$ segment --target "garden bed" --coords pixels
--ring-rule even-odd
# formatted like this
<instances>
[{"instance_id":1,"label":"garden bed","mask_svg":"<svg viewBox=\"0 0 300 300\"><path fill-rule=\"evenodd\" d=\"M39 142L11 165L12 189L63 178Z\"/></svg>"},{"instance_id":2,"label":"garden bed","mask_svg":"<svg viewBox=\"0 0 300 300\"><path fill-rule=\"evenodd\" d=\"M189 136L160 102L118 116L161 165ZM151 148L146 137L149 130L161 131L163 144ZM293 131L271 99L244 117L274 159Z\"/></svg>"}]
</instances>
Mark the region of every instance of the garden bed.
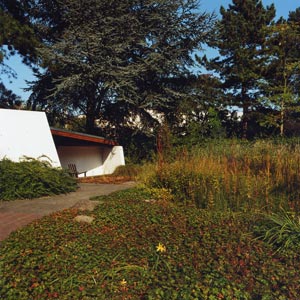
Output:
<instances>
[{"instance_id":1,"label":"garden bed","mask_svg":"<svg viewBox=\"0 0 300 300\"><path fill-rule=\"evenodd\" d=\"M0 298L5 299L162 299L216 299L298 299L300 291L299 253L287 250L279 252L256 235L266 225L261 214L220 212L196 209L195 206L180 206L160 198L157 189L154 193L150 190L136 188L106 196L98 197L99 204L93 212L81 212L76 209L62 212L46 217L11 235L1 246L0 269L5 271L0 279ZM74 218L81 213L95 218L91 224L74 222Z\"/></svg>"}]
</instances>

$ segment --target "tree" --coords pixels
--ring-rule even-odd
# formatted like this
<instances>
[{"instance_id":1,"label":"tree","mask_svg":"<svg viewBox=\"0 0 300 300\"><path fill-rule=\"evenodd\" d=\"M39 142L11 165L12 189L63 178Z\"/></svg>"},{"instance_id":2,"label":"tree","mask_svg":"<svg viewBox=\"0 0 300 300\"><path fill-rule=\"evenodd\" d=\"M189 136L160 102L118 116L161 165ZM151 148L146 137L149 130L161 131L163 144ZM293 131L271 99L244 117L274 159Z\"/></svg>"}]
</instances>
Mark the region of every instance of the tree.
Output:
<instances>
[{"instance_id":1,"label":"tree","mask_svg":"<svg viewBox=\"0 0 300 300\"><path fill-rule=\"evenodd\" d=\"M293 104L294 108L293 110L289 112L288 119L288 123L289 131L293 134L299 134L300 130L299 122L300 118L299 101L300 79L300 69L299 65L300 57L300 38L299 40L300 34L300 7L295 10L289 13L288 22L290 24L295 28L296 26L296 32L297 36L296 37L295 42L291 56L293 57L293 61L298 63L294 64L297 65L297 69L294 69L294 74L292 80L292 90L296 100L298 100Z\"/></svg>"},{"instance_id":2,"label":"tree","mask_svg":"<svg viewBox=\"0 0 300 300\"><path fill-rule=\"evenodd\" d=\"M3 83L1 81L0 84L0 108L11 108L9 109L19 108L21 105L21 99L11 91L6 89Z\"/></svg>"},{"instance_id":3,"label":"tree","mask_svg":"<svg viewBox=\"0 0 300 300\"><path fill-rule=\"evenodd\" d=\"M42 103L51 110L51 105L60 106L63 111L67 111L71 106L74 113L86 115L86 132L95 132L95 119L100 122L111 121L109 117L105 112L113 108L120 110L127 121L133 113L143 116L148 116L149 110L161 111L185 95L181 91L174 89L174 80L184 80L190 73L189 69L194 63L192 55L194 50L207 40L212 26L212 17L205 13L199 13L198 0L117 0L113 1L83 0L55 1L60 13L60 34L56 36L50 35L41 52L47 71L39 76L43 82L48 81L48 89L41 88L41 80L33 84L34 93L30 100L34 103ZM35 15L37 27L40 21L45 27L53 13L49 13L46 18L38 18L38 14ZM40 1L35 1L35 12L42 9Z\"/></svg>"},{"instance_id":4,"label":"tree","mask_svg":"<svg viewBox=\"0 0 300 300\"><path fill-rule=\"evenodd\" d=\"M173 135L178 136L181 143L187 143L193 145L202 142L204 138L219 136L218 132L221 126L215 126L217 122L218 116L224 108L224 100L225 96L221 88L221 84L217 77L215 77L209 74L200 74L191 76L184 82L176 84L178 89L186 92L186 97L181 99L178 103L176 102L169 108L167 108L164 114L167 122L171 127Z\"/></svg>"},{"instance_id":5,"label":"tree","mask_svg":"<svg viewBox=\"0 0 300 300\"><path fill-rule=\"evenodd\" d=\"M268 36L266 40L266 46L269 56L266 66L265 83L264 87L266 95L266 104L279 112L278 114L274 114L265 121L271 123L277 127L279 127L280 135L283 136L285 131L285 122L290 112L299 111L298 93L300 74L299 48L300 46L300 24L296 21L291 19L287 20L280 18L275 24L267 29L268 33Z\"/></svg>"},{"instance_id":6,"label":"tree","mask_svg":"<svg viewBox=\"0 0 300 300\"><path fill-rule=\"evenodd\" d=\"M14 70L9 67L4 63L4 59L9 59L9 57L18 53L22 58L24 63L31 66L37 59L36 49L38 42L28 16L25 11L20 2L16 0L0 0L0 70L0 74L5 74L11 77L16 77ZM17 96L10 91L8 91L0 80L1 99L2 103L6 102L6 104L15 102ZM20 99L16 100L20 102Z\"/></svg>"},{"instance_id":7,"label":"tree","mask_svg":"<svg viewBox=\"0 0 300 300\"><path fill-rule=\"evenodd\" d=\"M251 111L254 111L257 104L259 82L261 78L261 72L263 64L266 58L263 51L265 36L264 27L270 25L275 15L275 11L274 4L265 8L260 0L233 0L227 10L222 6L220 10L222 18L217 22L215 39L208 44L219 51L220 56L209 61L204 57L203 62L209 70L213 70L219 74L220 78L223 82L223 88L232 95L231 105L241 108L243 112L242 124L243 128L243 137L246 138L248 134L248 124Z\"/></svg>"},{"instance_id":8,"label":"tree","mask_svg":"<svg viewBox=\"0 0 300 300\"><path fill-rule=\"evenodd\" d=\"M34 34L34 32L29 19L27 15L19 1L13 0L0 0L0 28L1 32L0 39L0 62L2 62L4 58L13 55L17 52L22 56L25 63L30 63L34 60L36 52L35 48L37 45L37 40Z\"/></svg>"}]
</instances>

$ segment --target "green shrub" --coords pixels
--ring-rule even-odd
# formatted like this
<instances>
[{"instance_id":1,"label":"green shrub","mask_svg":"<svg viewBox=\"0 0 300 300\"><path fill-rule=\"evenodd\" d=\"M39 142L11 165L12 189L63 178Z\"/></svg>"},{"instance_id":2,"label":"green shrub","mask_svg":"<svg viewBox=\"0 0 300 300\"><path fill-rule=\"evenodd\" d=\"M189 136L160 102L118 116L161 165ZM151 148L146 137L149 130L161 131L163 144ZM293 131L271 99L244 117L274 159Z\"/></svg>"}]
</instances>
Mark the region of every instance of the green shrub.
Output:
<instances>
[{"instance_id":1,"label":"green shrub","mask_svg":"<svg viewBox=\"0 0 300 300\"><path fill-rule=\"evenodd\" d=\"M56 168L52 168L50 164L46 161L25 158L19 162L14 162L7 159L0 160L0 199L5 200L33 198L50 195L66 193L76 190L77 184L75 180L69 176L69 174L63 170Z\"/></svg>"},{"instance_id":2,"label":"green shrub","mask_svg":"<svg viewBox=\"0 0 300 300\"><path fill-rule=\"evenodd\" d=\"M77 223L73 220L79 211L71 210L53 214L14 233L2 243L0 257L0 270L5 270L0 277L0 298L9 300L46 299L82 299L119 300L123 299L204 300L284 299L294 300L299 299L300 288L299 253L292 258L282 253L273 253L271 246L256 238L251 233L260 216L252 214L215 212L198 210L191 206L179 206L167 201L144 201L152 198L158 190L146 190L135 188L99 198L99 206L91 213L95 219L92 224Z\"/></svg>"}]
</instances>

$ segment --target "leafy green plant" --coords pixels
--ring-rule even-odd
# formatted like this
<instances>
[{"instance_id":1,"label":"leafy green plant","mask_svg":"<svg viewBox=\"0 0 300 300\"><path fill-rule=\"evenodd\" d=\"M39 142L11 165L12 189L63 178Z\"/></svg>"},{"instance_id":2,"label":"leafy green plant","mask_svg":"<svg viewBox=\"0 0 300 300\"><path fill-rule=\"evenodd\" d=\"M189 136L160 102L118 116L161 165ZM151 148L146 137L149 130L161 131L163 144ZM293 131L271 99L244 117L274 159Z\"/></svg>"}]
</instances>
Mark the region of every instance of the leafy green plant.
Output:
<instances>
[{"instance_id":1,"label":"leafy green plant","mask_svg":"<svg viewBox=\"0 0 300 300\"><path fill-rule=\"evenodd\" d=\"M282 211L279 213L273 213L266 216L266 226L264 227L263 238L266 242L276 247L277 251L294 250L298 251L300 244L300 217L290 212Z\"/></svg>"},{"instance_id":2,"label":"leafy green plant","mask_svg":"<svg viewBox=\"0 0 300 300\"><path fill-rule=\"evenodd\" d=\"M24 158L19 162L14 162L8 159L4 159L0 161L0 200L8 200L29 198L33 198L50 195L66 193L76 190L77 186L76 180L70 177L68 173L61 169L52 167L48 161L29 158Z\"/></svg>"}]
</instances>

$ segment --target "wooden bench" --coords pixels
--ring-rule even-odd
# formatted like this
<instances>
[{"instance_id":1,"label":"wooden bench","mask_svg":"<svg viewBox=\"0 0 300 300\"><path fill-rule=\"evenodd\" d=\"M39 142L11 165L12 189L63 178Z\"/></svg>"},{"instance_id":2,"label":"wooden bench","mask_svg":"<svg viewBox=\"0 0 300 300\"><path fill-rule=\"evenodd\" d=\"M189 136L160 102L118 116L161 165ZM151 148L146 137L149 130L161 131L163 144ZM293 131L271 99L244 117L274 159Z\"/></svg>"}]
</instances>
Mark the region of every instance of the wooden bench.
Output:
<instances>
[{"instance_id":1,"label":"wooden bench","mask_svg":"<svg viewBox=\"0 0 300 300\"><path fill-rule=\"evenodd\" d=\"M87 171L85 171L79 172L77 169L76 164L71 163L69 164L68 165L68 170L71 175L72 176L78 178L78 175L83 174L84 174L84 177L86 177L86 175Z\"/></svg>"}]
</instances>

